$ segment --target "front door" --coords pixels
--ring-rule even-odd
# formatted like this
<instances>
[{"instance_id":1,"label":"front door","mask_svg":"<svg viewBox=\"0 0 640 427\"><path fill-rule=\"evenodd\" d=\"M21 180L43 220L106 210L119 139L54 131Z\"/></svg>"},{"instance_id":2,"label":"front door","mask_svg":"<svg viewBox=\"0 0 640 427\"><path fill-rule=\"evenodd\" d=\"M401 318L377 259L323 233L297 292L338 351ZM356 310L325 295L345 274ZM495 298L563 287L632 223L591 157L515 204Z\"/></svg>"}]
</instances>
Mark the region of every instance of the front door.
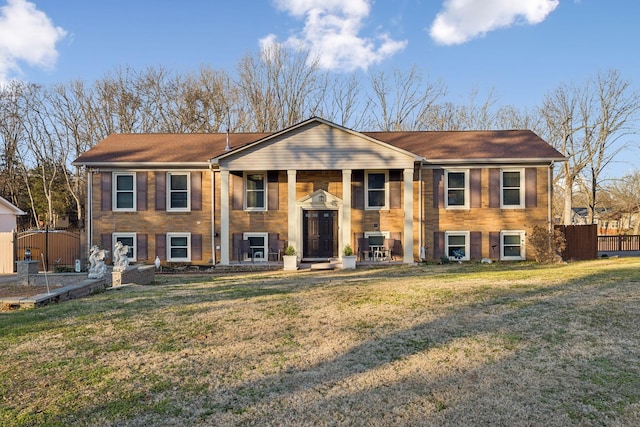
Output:
<instances>
[{"instance_id":1,"label":"front door","mask_svg":"<svg viewBox=\"0 0 640 427\"><path fill-rule=\"evenodd\" d=\"M304 216L303 233L304 237L303 248L303 257L308 258L327 258L337 256L337 245L338 241L337 236L338 229L337 224L337 218L338 212L334 210L304 210Z\"/></svg>"}]
</instances>

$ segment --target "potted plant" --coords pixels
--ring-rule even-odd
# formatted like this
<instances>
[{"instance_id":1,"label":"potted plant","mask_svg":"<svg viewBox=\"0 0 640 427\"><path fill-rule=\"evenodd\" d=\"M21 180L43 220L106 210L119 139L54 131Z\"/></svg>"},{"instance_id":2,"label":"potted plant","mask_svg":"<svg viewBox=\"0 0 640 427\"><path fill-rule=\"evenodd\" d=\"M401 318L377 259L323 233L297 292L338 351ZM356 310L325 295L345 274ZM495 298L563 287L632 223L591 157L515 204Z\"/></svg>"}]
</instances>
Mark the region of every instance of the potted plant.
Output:
<instances>
[{"instance_id":1,"label":"potted plant","mask_svg":"<svg viewBox=\"0 0 640 427\"><path fill-rule=\"evenodd\" d=\"M355 269L356 267L356 255L354 255L352 247L348 244L344 246L342 259L343 269Z\"/></svg>"},{"instance_id":2,"label":"potted plant","mask_svg":"<svg viewBox=\"0 0 640 427\"><path fill-rule=\"evenodd\" d=\"M297 255L294 247L290 245L284 249L283 261L284 263L284 270L298 270L297 261Z\"/></svg>"}]
</instances>

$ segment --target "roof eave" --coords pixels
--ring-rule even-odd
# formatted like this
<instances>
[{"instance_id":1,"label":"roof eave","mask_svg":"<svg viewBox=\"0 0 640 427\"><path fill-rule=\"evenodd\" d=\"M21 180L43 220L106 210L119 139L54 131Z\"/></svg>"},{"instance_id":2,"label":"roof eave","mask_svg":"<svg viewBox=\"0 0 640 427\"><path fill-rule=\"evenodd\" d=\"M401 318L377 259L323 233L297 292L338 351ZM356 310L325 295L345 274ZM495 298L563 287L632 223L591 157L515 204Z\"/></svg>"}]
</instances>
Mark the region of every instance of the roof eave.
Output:
<instances>
[{"instance_id":1,"label":"roof eave","mask_svg":"<svg viewBox=\"0 0 640 427\"><path fill-rule=\"evenodd\" d=\"M427 159L423 158L423 165L457 164L512 164L516 163L527 164L533 164L563 162L567 159L563 157L555 158L544 158L488 158L466 159Z\"/></svg>"},{"instance_id":2,"label":"roof eave","mask_svg":"<svg viewBox=\"0 0 640 427\"><path fill-rule=\"evenodd\" d=\"M192 167L209 168L209 162L73 162L72 165L77 166L85 166L91 168L157 168L161 167L174 168L187 168Z\"/></svg>"}]
</instances>

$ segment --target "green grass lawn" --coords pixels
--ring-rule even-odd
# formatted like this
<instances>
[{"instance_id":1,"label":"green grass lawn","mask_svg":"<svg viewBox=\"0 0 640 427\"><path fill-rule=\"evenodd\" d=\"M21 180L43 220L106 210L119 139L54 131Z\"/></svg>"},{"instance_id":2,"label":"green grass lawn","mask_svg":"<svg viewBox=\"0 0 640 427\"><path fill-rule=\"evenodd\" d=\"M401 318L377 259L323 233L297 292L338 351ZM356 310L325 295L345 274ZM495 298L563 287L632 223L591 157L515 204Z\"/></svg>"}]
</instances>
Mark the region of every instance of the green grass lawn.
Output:
<instances>
[{"instance_id":1,"label":"green grass lawn","mask_svg":"<svg viewBox=\"0 0 640 427\"><path fill-rule=\"evenodd\" d=\"M354 271L234 274L199 276L158 276L153 285L124 287L86 298L32 310L0 312L0 426L57 425L360 425L375 426L458 425L640 426L640 259L626 258L547 266L525 263L426 265L358 269Z\"/></svg>"}]
</instances>

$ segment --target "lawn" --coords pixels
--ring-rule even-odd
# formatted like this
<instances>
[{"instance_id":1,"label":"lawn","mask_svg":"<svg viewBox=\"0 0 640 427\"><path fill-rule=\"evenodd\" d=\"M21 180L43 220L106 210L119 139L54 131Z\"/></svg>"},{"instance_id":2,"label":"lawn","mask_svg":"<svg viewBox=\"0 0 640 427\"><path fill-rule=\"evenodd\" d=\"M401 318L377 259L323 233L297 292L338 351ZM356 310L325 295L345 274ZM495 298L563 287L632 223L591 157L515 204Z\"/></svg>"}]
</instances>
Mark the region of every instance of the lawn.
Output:
<instances>
[{"instance_id":1,"label":"lawn","mask_svg":"<svg viewBox=\"0 0 640 427\"><path fill-rule=\"evenodd\" d=\"M467 264L400 266L328 272L277 272L196 276L158 276L152 285L132 286L34 310L0 312L0 425L104 425L123 426L166 425L253 425L458 426L463 425L640 426L640 259L627 258L544 266L528 263Z\"/></svg>"}]
</instances>

